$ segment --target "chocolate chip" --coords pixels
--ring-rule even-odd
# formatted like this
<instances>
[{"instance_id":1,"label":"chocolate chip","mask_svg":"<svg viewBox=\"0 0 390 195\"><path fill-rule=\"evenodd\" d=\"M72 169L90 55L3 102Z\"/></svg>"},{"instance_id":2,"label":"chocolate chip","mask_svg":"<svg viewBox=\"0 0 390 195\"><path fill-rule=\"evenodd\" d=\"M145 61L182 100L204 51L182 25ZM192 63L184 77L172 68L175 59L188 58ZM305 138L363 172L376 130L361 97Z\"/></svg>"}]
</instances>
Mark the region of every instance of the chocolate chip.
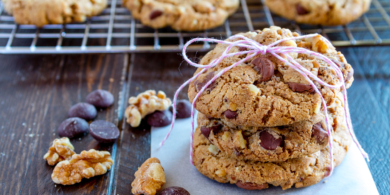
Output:
<instances>
[{"instance_id":1,"label":"chocolate chip","mask_svg":"<svg viewBox=\"0 0 390 195\"><path fill-rule=\"evenodd\" d=\"M324 178L329 176L331 169L331 167L325 167Z\"/></svg>"},{"instance_id":2,"label":"chocolate chip","mask_svg":"<svg viewBox=\"0 0 390 195\"><path fill-rule=\"evenodd\" d=\"M150 15L149 17L151 21L152 20L153 20L158 17L162 15L164 13L160 10L154 10Z\"/></svg>"},{"instance_id":3,"label":"chocolate chip","mask_svg":"<svg viewBox=\"0 0 390 195\"><path fill-rule=\"evenodd\" d=\"M191 103L187 100L178 100L176 104L176 116L178 119L183 118L189 118L191 115ZM173 108L171 107L170 106L170 111L173 112Z\"/></svg>"},{"instance_id":4,"label":"chocolate chip","mask_svg":"<svg viewBox=\"0 0 390 195\"><path fill-rule=\"evenodd\" d=\"M273 64L269 59L260 57L255 59L252 62L253 65L254 63L254 69L261 74L261 79L258 81L262 82L270 80L274 74L274 68Z\"/></svg>"},{"instance_id":5,"label":"chocolate chip","mask_svg":"<svg viewBox=\"0 0 390 195\"><path fill-rule=\"evenodd\" d=\"M116 125L107 121L101 120L96 120L90 124L89 131L89 132L93 138L99 142L104 143L110 143L114 142L118 139L119 135L119 130Z\"/></svg>"},{"instance_id":6,"label":"chocolate chip","mask_svg":"<svg viewBox=\"0 0 390 195\"><path fill-rule=\"evenodd\" d=\"M214 73L216 72L213 71L211 72L209 72L205 77L203 81L196 80L194 83L197 93L198 92L206 85L208 81L209 81L214 77ZM206 89L207 93L211 93L209 92L214 89L216 86L216 85L215 81L211 83Z\"/></svg>"},{"instance_id":7,"label":"chocolate chip","mask_svg":"<svg viewBox=\"0 0 390 195\"><path fill-rule=\"evenodd\" d=\"M212 126L206 127L205 126L201 127L201 133L207 138L208 138L211 131L213 131L214 134L218 133L222 128L222 125L217 123L218 124L213 124Z\"/></svg>"},{"instance_id":8,"label":"chocolate chip","mask_svg":"<svg viewBox=\"0 0 390 195\"><path fill-rule=\"evenodd\" d=\"M224 113L224 116L229 119L235 119L237 115L238 115L236 111L232 111L228 109L228 111L227 109Z\"/></svg>"},{"instance_id":9,"label":"chocolate chip","mask_svg":"<svg viewBox=\"0 0 390 195\"><path fill-rule=\"evenodd\" d=\"M247 48L245 47L239 47L239 51L247 51Z\"/></svg>"},{"instance_id":10,"label":"chocolate chip","mask_svg":"<svg viewBox=\"0 0 390 195\"><path fill-rule=\"evenodd\" d=\"M247 182L243 182L239 181L236 183L237 187L248 190L260 190L268 188L268 184L266 183L262 184L258 184Z\"/></svg>"},{"instance_id":11,"label":"chocolate chip","mask_svg":"<svg viewBox=\"0 0 390 195\"><path fill-rule=\"evenodd\" d=\"M352 67L351 69L348 73L345 79L345 82L347 82L352 79L352 78L354 74L354 70Z\"/></svg>"},{"instance_id":12,"label":"chocolate chip","mask_svg":"<svg viewBox=\"0 0 390 195\"><path fill-rule=\"evenodd\" d=\"M238 152L238 149L235 148L234 150L234 154L237 156L240 156L242 154L239 150Z\"/></svg>"},{"instance_id":13,"label":"chocolate chip","mask_svg":"<svg viewBox=\"0 0 390 195\"><path fill-rule=\"evenodd\" d=\"M86 100L86 102L95 106L95 107L106 108L110 106L114 103L114 96L109 92L105 90L96 90L87 95Z\"/></svg>"},{"instance_id":14,"label":"chocolate chip","mask_svg":"<svg viewBox=\"0 0 390 195\"><path fill-rule=\"evenodd\" d=\"M83 119L76 117L72 117L74 118L69 118L62 122L60 125L58 129L59 136L62 137L66 137L71 138L80 136L86 134L87 132L88 134L89 126L88 122Z\"/></svg>"},{"instance_id":15,"label":"chocolate chip","mask_svg":"<svg viewBox=\"0 0 390 195\"><path fill-rule=\"evenodd\" d=\"M214 117L208 116L207 117L206 115L207 119L211 120L215 118Z\"/></svg>"},{"instance_id":16,"label":"chocolate chip","mask_svg":"<svg viewBox=\"0 0 390 195\"><path fill-rule=\"evenodd\" d=\"M172 120L172 114L170 111L166 110L162 111L157 111L151 114L147 115L146 119L148 124L151 126L156 127L161 127L166 126L170 124Z\"/></svg>"},{"instance_id":17,"label":"chocolate chip","mask_svg":"<svg viewBox=\"0 0 390 195\"><path fill-rule=\"evenodd\" d=\"M157 194L159 195L190 195L190 193L188 191L181 187L173 186L174 187L169 187L164 189Z\"/></svg>"},{"instance_id":18,"label":"chocolate chip","mask_svg":"<svg viewBox=\"0 0 390 195\"><path fill-rule=\"evenodd\" d=\"M282 141L283 141L282 137L280 137L276 139L272 134L267 131L262 131L260 134L260 141L261 139L260 145L264 148L268 150L275 150L277 147L282 145Z\"/></svg>"},{"instance_id":19,"label":"chocolate chip","mask_svg":"<svg viewBox=\"0 0 390 195\"><path fill-rule=\"evenodd\" d=\"M318 143L323 144L326 142L327 142L328 136L327 131L323 129L321 123L316 123L318 124L313 125L312 132L312 137L314 137L317 141Z\"/></svg>"},{"instance_id":20,"label":"chocolate chip","mask_svg":"<svg viewBox=\"0 0 390 195\"><path fill-rule=\"evenodd\" d=\"M97 117L97 112L96 108L92 105L87 103L79 103L75 105L74 105L69 109L68 114L69 117L78 117L87 120L92 120Z\"/></svg>"},{"instance_id":21,"label":"chocolate chip","mask_svg":"<svg viewBox=\"0 0 390 195\"><path fill-rule=\"evenodd\" d=\"M315 91L313 87L309 84L305 84L290 82L288 82L288 84L292 91L297 92L305 92L314 93Z\"/></svg>"},{"instance_id":22,"label":"chocolate chip","mask_svg":"<svg viewBox=\"0 0 390 195\"><path fill-rule=\"evenodd\" d=\"M297 4L296 6L296 10L298 15L305 15L309 13L309 11L307 11L305 7L304 8L301 4Z\"/></svg>"}]
</instances>

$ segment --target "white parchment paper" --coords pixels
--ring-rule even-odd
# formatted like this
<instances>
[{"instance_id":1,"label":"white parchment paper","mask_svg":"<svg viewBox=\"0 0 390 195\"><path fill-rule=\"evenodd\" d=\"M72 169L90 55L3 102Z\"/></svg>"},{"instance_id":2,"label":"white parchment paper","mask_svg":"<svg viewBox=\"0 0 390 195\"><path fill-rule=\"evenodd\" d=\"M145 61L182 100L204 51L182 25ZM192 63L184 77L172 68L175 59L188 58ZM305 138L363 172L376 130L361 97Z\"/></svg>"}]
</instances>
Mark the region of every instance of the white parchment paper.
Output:
<instances>
[{"instance_id":1,"label":"white parchment paper","mask_svg":"<svg viewBox=\"0 0 390 195\"><path fill-rule=\"evenodd\" d=\"M347 195L374 195L379 194L376 187L370 172L365 161L355 145L351 144L351 149L348 153L343 162L335 169L334 173L330 178L326 178L318 184L309 187L298 189L294 188L283 191L280 187L271 187L267 189L259 191L249 191L241 189L231 184L222 184L212 180L200 174L194 166L189 161L190 134L191 128L190 119L178 119L170 136L162 148L158 148L160 143L166 135L169 130L170 126L159 128L153 128L151 134L151 156L159 158L165 171L167 181L163 188L171 186L179 186L188 190L191 195L203 195L226 194L232 195L239 194L271 194L305 194L328 195L336 195L340 194Z\"/></svg>"}]
</instances>

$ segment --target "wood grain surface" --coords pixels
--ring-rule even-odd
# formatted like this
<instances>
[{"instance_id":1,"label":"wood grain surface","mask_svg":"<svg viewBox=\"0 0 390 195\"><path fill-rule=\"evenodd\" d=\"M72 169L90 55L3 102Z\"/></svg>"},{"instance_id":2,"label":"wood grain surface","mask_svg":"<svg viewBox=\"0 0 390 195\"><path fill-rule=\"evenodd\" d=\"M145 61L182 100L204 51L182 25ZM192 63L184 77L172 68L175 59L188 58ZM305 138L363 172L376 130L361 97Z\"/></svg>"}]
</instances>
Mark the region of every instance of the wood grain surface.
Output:
<instances>
[{"instance_id":1,"label":"wood grain surface","mask_svg":"<svg viewBox=\"0 0 390 195\"><path fill-rule=\"evenodd\" d=\"M195 69L184 63L181 56L175 53L140 53L138 54L104 54L82 55L0 55L0 155L0 194L131 194L131 183L134 178L134 173L144 160L150 157L150 127L144 123L138 128L131 128L122 117L128 98L148 89L163 90L171 98L178 86L192 75ZM371 160L368 164L380 193L389 195L390 183L389 161L390 107L390 64L387 60L390 47L379 47L375 48L366 48L340 49L355 68L355 81L349 92L352 119L357 136L363 146L370 155ZM94 89L106 89L114 94L116 101L112 107L98 112L98 119L108 120L118 125L121 132L119 140L113 145L100 145L89 135L71 140L75 147L76 152L93 148L112 151L114 166L107 174L83 181L73 186L54 185L50 176L53 169L42 159L53 139L58 138L57 127L67 116L67 111L71 105L84 101L86 95ZM204 55L195 53L190 55L195 59ZM179 98L187 98L185 88Z\"/></svg>"}]
</instances>

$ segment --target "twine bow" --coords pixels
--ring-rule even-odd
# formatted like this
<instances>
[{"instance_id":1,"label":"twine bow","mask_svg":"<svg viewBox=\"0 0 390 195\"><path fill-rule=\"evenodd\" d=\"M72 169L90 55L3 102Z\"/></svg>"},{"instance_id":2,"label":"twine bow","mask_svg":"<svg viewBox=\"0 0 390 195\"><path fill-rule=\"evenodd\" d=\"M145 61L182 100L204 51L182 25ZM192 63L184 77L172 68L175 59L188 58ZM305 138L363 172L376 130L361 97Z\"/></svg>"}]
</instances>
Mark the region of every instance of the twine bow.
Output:
<instances>
[{"instance_id":1,"label":"twine bow","mask_svg":"<svg viewBox=\"0 0 390 195\"><path fill-rule=\"evenodd\" d=\"M328 176L332 175L334 166L331 126L328 118L326 102L319 90L311 79L314 80L323 86L333 89L341 87L344 101L344 109L347 127L354 142L365 159L366 158L369 162L369 157L357 140L353 129L349 111L349 107L347 97L347 93L344 78L342 73L338 66L331 60L322 54L300 47L276 46L281 42L300 39L310 38L319 35L317 34L310 34L308 35L288 38L277 41L269 45L263 45L242 35L235 35L226 40L216 40L218 39L206 38L195 38L186 43L182 52L184 59L192 66L203 69L196 74L179 87L174 96L173 103L173 118L169 132L160 144L160 148L168 138L173 128L176 117L176 102L180 91L187 85L193 81L206 71L220 63L225 58L233 56L247 54L247 57L225 68L219 72L201 88L193 100L191 112L191 124L192 126L190 144L190 160L193 165L193 149L194 117L195 103L201 94L206 90L208 86L223 74L240 64L260 54L264 55L268 53L272 55L301 74L310 84L317 94L319 94L322 100L322 105L324 110L326 126L330 151L330 160L331 166ZM289 55L284 55L287 59L280 56L280 54L287 54L289 53L300 53L314 56L325 61L336 72L340 82L335 85L330 85L319 78L301 65ZM201 41L225 44L228 46L219 58L215 59L208 65L197 64L189 59L186 52L188 46L195 42L203 42ZM242 51L229 53L233 47L247 48L247 51ZM238 40L231 42L227 40ZM329 44L328 40L324 40Z\"/></svg>"}]
</instances>

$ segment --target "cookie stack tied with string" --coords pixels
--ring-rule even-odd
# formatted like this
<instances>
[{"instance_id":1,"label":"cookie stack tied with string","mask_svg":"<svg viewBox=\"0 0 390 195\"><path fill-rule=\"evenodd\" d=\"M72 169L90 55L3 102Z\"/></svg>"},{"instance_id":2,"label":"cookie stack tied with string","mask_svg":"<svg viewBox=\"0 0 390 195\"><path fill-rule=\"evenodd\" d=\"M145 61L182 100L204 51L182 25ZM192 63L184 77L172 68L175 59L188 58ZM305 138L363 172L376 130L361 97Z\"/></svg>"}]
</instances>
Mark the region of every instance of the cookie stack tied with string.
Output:
<instances>
[{"instance_id":1,"label":"cookie stack tied with string","mask_svg":"<svg viewBox=\"0 0 390 195\"><path fill-rule=\"evenodd\" d=\"M186 43L186 47L196 41L218 42L214 50L205 55L199 64L190 61L183 50L184 57L191 65L199 67L194 76L180 88L189 83L189 98L198 112L197 121L198 126L192 136L191 160L198 171L210 178L219 182L235 184L239 187L250 190L258 190L267 188L271 185L280 186L284 189L309 186L317 183L333 173L333 168L340 164L349 149L350 143L353 139L365 157L365 153L356 140L351 124L345 89L350 87L353 81L353 70L342 54L333 47L330 42L320 35L311 35L301 36L288 30L277 27L272 27L259 31L243 33L229 38L225 41L199 38Z\"/></svg>"}]
</instances>

